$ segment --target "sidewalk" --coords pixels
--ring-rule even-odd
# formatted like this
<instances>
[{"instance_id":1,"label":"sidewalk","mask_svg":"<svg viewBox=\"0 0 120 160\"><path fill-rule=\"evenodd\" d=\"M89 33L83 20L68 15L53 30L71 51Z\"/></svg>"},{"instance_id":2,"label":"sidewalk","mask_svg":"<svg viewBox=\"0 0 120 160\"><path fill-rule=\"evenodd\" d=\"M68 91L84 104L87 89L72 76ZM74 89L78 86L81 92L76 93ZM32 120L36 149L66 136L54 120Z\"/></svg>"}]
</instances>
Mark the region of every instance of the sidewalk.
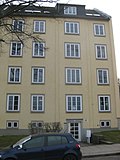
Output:
<instances>
[{"instance_id":1,"label":"sidewalk","mask_svg":"<svg viewBox=\"0 0 120 160\"><path fill-rule=\"evenodd\" d=\"M100 156L111 155L120 154L120 144L115 144L105 145L107 144L93 145L89 144L87 145L81 144L81 149L83 157L83 158L88 157Z\"/></svg>"}]
</instances>

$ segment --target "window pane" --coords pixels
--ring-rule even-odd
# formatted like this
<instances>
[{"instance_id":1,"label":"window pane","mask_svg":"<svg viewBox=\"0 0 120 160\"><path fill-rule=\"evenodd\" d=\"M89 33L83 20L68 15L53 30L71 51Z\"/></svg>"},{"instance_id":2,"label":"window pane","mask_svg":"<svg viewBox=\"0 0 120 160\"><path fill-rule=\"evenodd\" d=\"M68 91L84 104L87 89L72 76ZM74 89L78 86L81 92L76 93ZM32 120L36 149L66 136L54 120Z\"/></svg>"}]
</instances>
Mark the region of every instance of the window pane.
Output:
<instances>
[{"instance_id":1,"label":"window pane","mask_svg":"<svg viewBox=\"0 0 120 160\"><path fill-rule=\"evenodd\" d=\"M8 110L12 110L13 108L13 96L9 96L9 103Z\"/></svg>"},{"instance_id":2,"label":"window pane","mask_svg":"<svg viewBox=\"0 0 120 160\"><path fill-rule=\"evenodd\" d=\"M16 53L16 43L12 43L12 55L15 55Z\"/></svg>"},{"instance_id":3,"label":"window pane","mask_svg":"<svg viewBox=\"0 0 120 160\"><path fill-rule=\"evenodd\" d=\"M39 96L38 99L38 110L42 110L42 97Z\"/></svg>"},{"instance_id":4,"label":"window pane","mask_svg":"<svg viewBox=\"0 0 120 160\"><path fill-rule=\"evenodd\" d=\"M14 110L18 110L18 96L14 96Z\"/></svg>"},{"instance_id":5,"label":"window pane","mask_svg":"<svg viewBox=\"0 0 120 160\"><path fill-rule=\"evenodd\" d=\"M100 46L97 46L97 56L98 58L101 57Z\"/></svg>"},{"instance_id":6,"label":"window pane","mask_svg":"<svg viewBox=\"0 0 120 160\"><path fill-rule=\"evenodd\" d=\"M108 82L107 75L107 71L103 71L104 83L107 83Z\"/></svg>"},{"instance_id":7,"label":"window pane","mask_svg":"<svg viewBox=\"0 0 120 160\"><path fill-rule=\"evenodd\" d=\"M72 82L75 82L75 70L72 70Z\"/></svg>"},{"instance_id":8,"label":"window pane","mask_svg":"<svg viewBox=\"0 0 120 160\"><path fill-rule=\"evenodd\" d=\"M40 32L44 32L44 22L40 22Z\"/></svg>"},{"instance_id":9,"label":"window pane","mask_svg":"<svg viewBox=\"0 0 120 160\"><path fill-rule=\"evenodd\" d=\"M75 33L78 33L78 24L77 23L74 25L75 29Z\"/></svg>"},{"instance_id":10,"label":"window pane","mask_svg":"<svg viewBox=\"0 0 120 160\"><path fill-rule=\"evenodd\" d=\"M98 72L99 76L98 74L99 78L99 83L102 83L102 71L100 69Z\"/></svg>"},{"instance_id":11,"label":"window pane","mask_svg":"<svg viewBox=\"0 0 120 160\"><path fill-rule=\"evenodd\" d=\"M71 110L71 97L68 97L68 110Z\"/></svg>"},{"instance_id":12,"label":"window pane","mask_svg":"<svg viewBox=\"0 0 120 160\"><path fill-rule=\"evenodd\" d=\"M80 82L80 71L78 70L76 70L76 82Z\"/></svg>"},{"instance_id":13,"label":"window pane","mask_svg":"<svg viewBox=\"0 0 120 160\"><path fill-rule=\"evenodd\" d=\"M75 56L77 56L78 58L79 54L79 46L77 45L75 45Z\"/></svg>"},{"instance_id":14,"label":"window pane","mask_svg":"<svg viewBox=\"0 0 120 160\"><path fill-rule=\"evenodd\" d=\"M43 82L43 70L41 69L39 69L39 82Z\"/></svg>"},{"instance_id":15,"label":"window pane","mask_svg":"<svg viewBox=\"0 0 120 160\"><path fill-rule=\"evenodd\" d=\"M76 110L76 98L74 97L72 97L72 110Z\"/></svg>"},{"instance_id":16,"label":"window pane","mask_svg":"<svg viewBox=\"0 0 120 160\"><path fill-rule=\"evenodd\" d=\"M98 36L99 34L99 29L98 25L95 25L95 31Z\"/></svg>"},{"instance_id":17,"label":"window pane","mask_svg":"<svg viewBox=\"0 0 120 160\"><path fill-rule=\"evenodd\" d=\"M69 29L69 23L66 23L66 32L69 33L70 32Z\"/></svg>"},{"instance_id":18,"label":"window pane","mask_svg":"<svg viewBox=\"0 0 120 160\"><path fill-rule=\"evenodd\" d=\"M17 55L21 55L21 43L17 43Z\"/></svg>"},{"instance_id":19,"label":"window pane","mask_svg":"<svg viewBox=\"0 0 120 160\"><path fill-rule=\"evenodd\" d=\"M104 26L100 26L100 35L103 35L104 34L103 27Z\"/></svg>"},{"instance_id":20,"label":"window pane","mask_svg":"<svg viewBox=\"0 0 120 160\"><path fill-rule=\"evenodd\" d=\"M109 110L109 104L108 97L105 97L105 110Z\"/></svg>"},{"instance_id":21,"label":"window pane","mask_svg":"<svg viewBox=\"0 0 120 160\"><path fill-rule=\"evenodd\" d=\"M71 56L74 56L74 45L71 45Z\"/></svg>"},{"instance_id":22,"label":"window pane","mask_svg":"<svg viewBox=\"0 0 120 160\"><path fill-rule=\"evenodd\" d=\"M72 34L74 31L74 24L72 23L70 23L70 30Z\"/></svg>"},{"instance_id":23,"label":"window pane","mask_svg":"<svg viewBox=\"0 0 120 160\"><path fill-rule=\"evenodd\" d=\"M38 55L38 50L39 46L38 43L34 43L34 55Z\"/></svg>"},{"instance_id":24,"label":"window pane","mask_svg":"<svg viewBox=\"0 0 120 160\"><path fill-rule=\"evenodd\" d=\"M34 82L37 82L38 76L38 69L34 69Z\"/></svg>"},{"instance_id":25,"label":"window pane","mask_svg":"<svg viewBox=\"0 0 120 160\"><path fill-rule=\"evenodd\" d=\"M70 56L70 44L67 44L67 56Z\"/></svg>"},{"instance_id":26,"label":"window pane","mask_svg":"<svg viewBox=\"0 0 120 160\"><path fill-rule=\"evenodd\" d=\"M14 68L10 68L10 81L13 82L14 80Z\"/></svg>"},{"instance_id":27,"label":"window pane","mask_svg":"<svg viewBox=\"0 0 120 160\"><path fill-rule=\"evenodd\" d=\"M18 69L16 69L15 77L15 81L19 82L20 70Z\"/></svg>"},{"instance_id":28,"label":"window pane","mask_svg":"<svg viewBox=\"0 0 120 160\"><path fill-rule=\"evenodd\" d=\"M37 110L37 96L33 96L33 110Z\"/></svg>"},{"instance_id":29,"label":"window pane","mask_svg":"<svg viewBox=\"0 0 120 160\"><path fill-rule=\"evenodd\" d=\"M102 46L101 48L102 54L102 58L106 58L105 53L105 46Z\"/></svg>"},{"instance_id":30,"label":"window pane","mask_svg":"<svg viewBox=\"0 0 120 160\"><path fill-rule=\"evenodd\" d=\"M80 104L81 102L79 101L81 101L80 97L77 97L77 110L81 110Z\"/></svg>"},{"instance_id":31,"label":"window pane","mask_svg":"<svg viewBox=\"0 0 120 160\"><path fill-rule=\"evenodd\" d=\"M36 21L35 24L35 31L38 32L39 32L39 21Z\"/></svg>"},{"instance_id":32,"label":"window pane","mask_svg":"<svg viewBox=\"0 0 120 160\"><path fill-rule=\"evenodd\" d=\"M104 97L100 97L100 110L104 110Z\"/></svg>"}]
</instances>

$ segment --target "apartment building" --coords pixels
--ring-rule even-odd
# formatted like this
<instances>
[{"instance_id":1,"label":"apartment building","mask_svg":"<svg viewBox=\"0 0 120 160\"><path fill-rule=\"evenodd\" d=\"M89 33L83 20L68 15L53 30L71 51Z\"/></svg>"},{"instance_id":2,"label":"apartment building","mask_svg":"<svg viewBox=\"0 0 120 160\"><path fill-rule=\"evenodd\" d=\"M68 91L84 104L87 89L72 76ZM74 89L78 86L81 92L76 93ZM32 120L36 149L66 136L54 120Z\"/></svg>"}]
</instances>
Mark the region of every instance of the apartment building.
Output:
<instances>
[{"instance_id":1,"label":"apartment building","mask_svg":"<svg viewBox=\"0 0 120 160\"><path fill-rule=\"evenodd\" d=\"M15 13L13 18L6 17L5 21L11 24L13 32L10 34L6 34L6 30L3 26L1 36L7 39L7 43L1 43L0 56L0 134L24 134L28 133L28 124L33 122L36 126L40 126L46 122L60 122L64 132L71 132L77 140L82 141L86 136L86 131L89 130L92 132L111 129L118 129L120 124L120 110L118 104L118 91L115 58L112 24L112 18L108 15L96 9L92 10L86 9L84 5L62 4L56 4L56 7L47 7L27 6ZM32 34L38 38L29 38L23 32L28 33L32 33ZM37 39L41 37L41 41L37 41ZM10 7L15 7L14 5ZM15 35L16 32L18 36Z\"/></svg>"}]
</instances>

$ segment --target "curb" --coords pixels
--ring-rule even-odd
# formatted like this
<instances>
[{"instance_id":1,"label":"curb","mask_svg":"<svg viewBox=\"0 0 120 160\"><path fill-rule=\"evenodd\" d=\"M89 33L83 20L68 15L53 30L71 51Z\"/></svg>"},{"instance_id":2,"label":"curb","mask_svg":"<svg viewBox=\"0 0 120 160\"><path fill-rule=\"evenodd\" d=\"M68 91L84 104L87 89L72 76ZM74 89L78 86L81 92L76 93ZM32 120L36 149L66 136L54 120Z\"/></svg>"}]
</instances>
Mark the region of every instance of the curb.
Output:
<instances>
[{"instance_id":1,"label":"curb","mask_svg":"<svg viewBox=\"0 0 120 160\"><path fill-rule=\"evenodd\" d=\"M112 153L102 153L90 155L82 155L82 158L84 158L97 157L107 156L116 155L120 155L120 151Z\"/></svg>"}]
</instances>

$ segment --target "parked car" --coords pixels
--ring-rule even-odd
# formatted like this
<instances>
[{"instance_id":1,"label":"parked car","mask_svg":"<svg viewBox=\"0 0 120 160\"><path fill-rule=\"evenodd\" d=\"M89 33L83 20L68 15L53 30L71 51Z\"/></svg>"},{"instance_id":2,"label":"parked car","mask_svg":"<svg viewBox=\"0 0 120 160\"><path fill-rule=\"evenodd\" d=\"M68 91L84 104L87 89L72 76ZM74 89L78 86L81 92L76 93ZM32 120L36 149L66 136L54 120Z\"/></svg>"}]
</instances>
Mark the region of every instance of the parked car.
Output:
<instances>
[{"instance_id":1,"label":"parked car","mask_svg":"<svg viewBox=\"0 0 120 160\"><path fill-rule=\"evenodd\" d=\"M24 138L20 140L9 148L0 152L0 160L81 160L82 158L82 153L80 149L80 144L75 140L71 134L67 133L60 134L58 133L53 134L53 133L51 134L47 134L31 135Z\"/></svg>"}]
</instances>

